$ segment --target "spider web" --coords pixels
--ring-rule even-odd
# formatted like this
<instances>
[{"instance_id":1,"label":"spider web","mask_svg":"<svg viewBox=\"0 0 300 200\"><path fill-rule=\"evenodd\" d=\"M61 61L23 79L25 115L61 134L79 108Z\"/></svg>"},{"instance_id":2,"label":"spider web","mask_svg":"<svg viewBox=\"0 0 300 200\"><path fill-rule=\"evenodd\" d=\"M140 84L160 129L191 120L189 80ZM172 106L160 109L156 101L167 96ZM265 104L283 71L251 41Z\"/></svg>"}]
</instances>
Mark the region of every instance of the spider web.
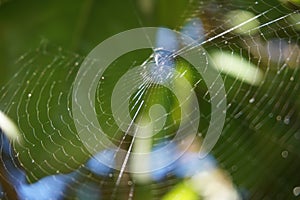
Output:
<instances>
[{"instance_id":1,"label":"spider web","mask_svg":"<svg viewBox=\"0 0 300 200\"><path fill-rule=\"evenodd\" d=\"M198 43L190 44L178 50L178 52L186 52L201 45L214 60L220 55L241 58L248 63L254 64L259 70L261 77L258 84L253 78L247 79L220 68L226 91L227 111L224 127L218 142L210 153L217 161L218 168L226 178L225 182L233 183L243 199L291 199L299 197L300 178L298 174L300 152L299 148L300 143L299 104L299 70L300 64L299 29L299 8L298 3L270 1L237 1L190 1L183 17L184 22L174 29L181 31L192 19L200 19L204 30L203 35L198 37ZM22 134L22 141L13 145L17 161L13 162L14 167L24 169L28 183L34 183L44 178L58 175L60 177L51 179L54 184L65 183L65 189L58 192L58 195L68 200L76 197L101 199L161 199L184 179L176 177L173 172L160 181L153 180L147 184L141 184L135 181L132 174L116 170L93 171L88 162L92 155L86 149L79 137L74 123L72 111L72 89L76 75L85 57L50 44L46 41L42 41L39 47L28 52L19 58L16 63L20 70L0 89L0 109L16 122ZM104 74L97 88L96 96L98 120L112 142L119 147L128 150L135 138L126 134L118 127L110 107L112 89L120 78L129 70L143 63L153 52L149 49L129 53L117 59ZM161 102L174 115L181 113L170 105L180 106L171 92L159 86L150 84L145 78L145 89L130 97L130 115L146 112L151 105ZM183 62L183 71L190 73L190 81L195 84L201 112L198 140L205 136L211 116L209 104L211 96L206 93L209 86L201 81L201 76L179 58L175 62ZM165 114L169 124L153 138L153 144L158 145L173 138L178 122L172 119L171 114ZM12 167L4 166L9 178L14 184L21 183L20 177L12 172ZM254 14L243 21L237 19L250 13ZM141 99L149 101L140 109ZM123 158L114 157L117 162L125 162ZM255 78L257 74L249 74ZM186 96L187 101L192 97Z\"/></svg>"}]
</instances>

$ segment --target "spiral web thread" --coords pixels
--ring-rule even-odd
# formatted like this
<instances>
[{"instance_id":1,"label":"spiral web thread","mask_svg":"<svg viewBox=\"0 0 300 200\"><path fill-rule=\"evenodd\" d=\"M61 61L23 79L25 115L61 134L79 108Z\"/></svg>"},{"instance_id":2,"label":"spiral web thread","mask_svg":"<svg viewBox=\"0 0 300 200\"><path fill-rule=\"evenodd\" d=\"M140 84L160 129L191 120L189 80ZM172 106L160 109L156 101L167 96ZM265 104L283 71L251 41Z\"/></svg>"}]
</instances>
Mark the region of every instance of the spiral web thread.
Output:
<instances>
[{"instance_id":1,"label":"spiral web thread","mask_svg":"<svg viewBox=\"0 0 300 200\"><path fill-rule=\"evenodd\" d=\"M198 43L191 44L178 50L175 54L185 52L198 45L202 45L209 53L217 50L220 54L236 54L260 68L264 75L259 85L243 82L238 77L222 73L227 95L227 112L225 125L219 141L211 153L219 163L219 167L230 174L232 181L240 190L245 190L250 199L288 199L297 198L298 193L294 189L300 186L298 171L300 164L299 160L300 154L299 148L300 143L299 106L299 82L300 52L299 41L300 23L294 20L299 18L299 7L289 2L277 2L272 4L266 1L213 1L203 2L194 1L189 4L189 8L184 17L188 21L194 18L198 18L202 20L205 31L204 39ZM88 192L96 196L100 188L102 199L109 199L113 195L119 199L137 199L141 197L138 191L143 191L148 194L154 199L159 199L169 191L179 180L172 176L160 182L153 182L146 187L142 185L135 184L128 173L111 172L106 176L100 177L88 171L85 164L90 155L80 141L76 132L71 112L72 86L75 76L84 57L65 51L60 48L42 42L39 48L28 52L22 56L16 63L20 68L6 85L0 89L0 109L17 122L24 140L19 144L15 144L15 152L30 181L34 182L43 177L55 174L78 172L67 185L67 190L61 191L63 198L73 198L74 193L83 183L96 185ZM105 116L106 129L117 134L110 135L110 139L121 148L126 147L132 142L131 138L121 138L122 133L113 124L113 115L106 109L107 103L99 106ZM255 18L250 18L246 25L257 19L261 24L247 30L240 29L244 24L231 25L233 18L225 18L226 14L239 9L246 10L254 14ZM105 85L114 75L108 73L102 81ZM203 95L202 99L209 104L209 95ZM209 121L209 115L202 116L204 121ZM144 60L139 60L129 66L134 66ZM146 89L152 85L145 82ZM171 135L166 135L163 139L168 139ZM148 95L160 95L151 93L155 88ZM57 184L63 180L57 179ZM11 173L7 167L6 172ZM179 26L178 31L183 27Z\"/></svg>"}]
</instances>

